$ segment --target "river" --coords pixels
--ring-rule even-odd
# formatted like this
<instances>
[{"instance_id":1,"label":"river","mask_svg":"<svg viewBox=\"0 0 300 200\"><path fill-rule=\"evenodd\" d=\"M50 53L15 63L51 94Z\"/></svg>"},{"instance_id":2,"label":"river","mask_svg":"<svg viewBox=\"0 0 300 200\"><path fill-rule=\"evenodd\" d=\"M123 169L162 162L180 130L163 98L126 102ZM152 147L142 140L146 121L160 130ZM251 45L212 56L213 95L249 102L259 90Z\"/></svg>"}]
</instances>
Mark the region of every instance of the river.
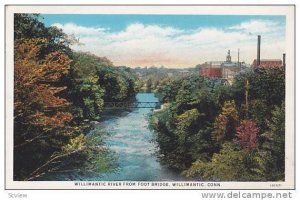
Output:
<instances>
[{"instance_id":1,"label":"river","mask_svg":"<svg viewBox=\"0 0 300 200\"><path fill-rule=\"evenodd\" d=\"M95 126L91 131L94 134L98 132L100 133L106 133L104 139L104 144L109 150L113 152L115 158L112 164L114 166L114 170L104 173L96 174L91 177L89 176L85 177L84 172L79 176L72 174L65 174L55 175L49 179L62 180L82 180L105 181L119 181L123 180L138 181L170 181L187 180L174 171L161 164L158 158L158 146L155 140L155 134L148 128L148 120L149 116L152 112L152 108L137 108L117 114L110 114L100 123ZM140 102L158 102L158 100L153 93L138 93L136 96L136 100Z\"/></svg>"},{"instance_id":2,"label":"river","mask_svg":"<svg viewBox=\"0 0 300 200\"><path fill-rule=\"evenodd\" d=\"M122 116L116 117L106 120L100 125L105 131L110 133L104 141L108 148L117 154L116 163L118 167L116 172L102 174L99 178L102 180L121 180L144 181L155 181L178 180L183 179L179 175L161 164L158 158L158 146L155 140L155 136L148 126L148 121L149 115L153 111L149 108L137 108ZM139 93L136 97L137 101L142 102L158 102L158 100L153 93Z\"/></svg>"}]
</instances>

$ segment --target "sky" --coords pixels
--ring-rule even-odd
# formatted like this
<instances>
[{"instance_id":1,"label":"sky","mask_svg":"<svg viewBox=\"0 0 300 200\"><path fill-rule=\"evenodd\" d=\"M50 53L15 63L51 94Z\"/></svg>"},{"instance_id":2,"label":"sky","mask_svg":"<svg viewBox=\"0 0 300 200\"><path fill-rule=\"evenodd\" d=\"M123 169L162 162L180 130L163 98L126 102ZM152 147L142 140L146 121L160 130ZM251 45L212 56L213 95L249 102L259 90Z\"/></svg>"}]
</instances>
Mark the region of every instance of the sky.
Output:
<instances>
[{"instance_id":1,"label":"sky","mask_svg":"<svg viewBox=\"0 0 300 200\"><path fill-rule=\"evenodd\" d=\"M284 52L285 54L285 16L279 16L261 15L257 16L249 15L142 15L95 15L87 14L83 15L77 14L42 14L42 20L46 26L55 26L62 29L66 33L79 38L80 44L71 45L71 48L77 51L91 52L96 55L110 59L116 66L123 65L130 67L160 66L176 68L184 68L191 67L209 61L225 61L227 52L230 49L233 62L237 60L238 49L240 49L240 60L250 64L256 57L257 39L257 35L261 35L261 59L281 59Z\"/></svg>"}]
</instances>

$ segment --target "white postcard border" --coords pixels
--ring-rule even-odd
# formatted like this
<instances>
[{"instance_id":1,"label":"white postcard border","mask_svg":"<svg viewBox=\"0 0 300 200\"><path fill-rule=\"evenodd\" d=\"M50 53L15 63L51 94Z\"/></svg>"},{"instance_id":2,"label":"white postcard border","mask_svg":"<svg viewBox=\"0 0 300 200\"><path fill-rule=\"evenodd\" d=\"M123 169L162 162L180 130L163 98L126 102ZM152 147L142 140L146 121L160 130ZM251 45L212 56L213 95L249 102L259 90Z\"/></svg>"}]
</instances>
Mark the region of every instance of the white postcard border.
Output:
<instances>
[{"instance_id":1,"label":"white postcard border","mask_svg":"<svg viewBox=\"0 0 300 200\"><path fill-rule=\"evenodd\" d=\"M6 122L5 139L6 146L5 175L5 185L6 189L295 189L295 7L292 5L216 5L211 6L203 5L194 6L184 5L152 5L148 6L142 5L127 6L121 5L62 5L6 5L6 28L5 32L6 36L5 40L6 44L6 61L5 65L6 71L6 89L5 93L6 113L5 118ZM13 57L13 17L14 13L32 13L55 14L151 14L196 14L203 15L207 14L214 15L286 15L286 56L287 54L286 66L288 66L286 70L286 136L285 140L286 164L285 173L286 177L284 182L197 182L201 186L188 186L185 184L194 182L168 182L170 186L163 186L162 182L155 182L160 186L132 186L128 183L135 181L99 181L95 182L81 181L13 181L13 85L13 68L14 64ZM183 185L172 186L172 183L182 183ZM137 184L148 183L146 182L134 182ZM94 184L94 186L88 186L88 184ZM78 186L74 185L79 182ZM119 183L119 186L114 186ZM149 181L150 184L154 182Z\"/></svg>"}]
</instances>

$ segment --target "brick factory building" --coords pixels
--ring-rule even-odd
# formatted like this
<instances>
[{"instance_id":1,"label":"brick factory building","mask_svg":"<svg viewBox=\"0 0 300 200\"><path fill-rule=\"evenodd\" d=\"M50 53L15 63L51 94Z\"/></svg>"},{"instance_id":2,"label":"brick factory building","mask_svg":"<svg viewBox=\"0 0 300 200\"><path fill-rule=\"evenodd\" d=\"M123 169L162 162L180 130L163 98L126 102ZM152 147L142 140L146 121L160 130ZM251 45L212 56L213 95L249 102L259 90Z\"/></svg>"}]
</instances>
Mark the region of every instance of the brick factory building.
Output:
<instances>
[{"instance_id":1,"label":"brick factory building","mask_svg":"<svg viewBox=\"0 0 300 200\"><path fill-rule=\"evenodd\" d=\"M200 71L201 76L206 77L221 78L222 76L222 68L216 68L210 67L212 68L202 68Z\"/></svg>"},{"instance_id":2,"label":"brick factory building","mask_svg":"<svg viewBox=\"0 0 300 200\"><path fill-rule=\"evenodd\" d=\"M200 76L208 78L221 78L227 81L231 84L236 74L240 73L241 70L244 66L245 68L244 63L240 63L239 60L239 54L238 57L238 61L236 62L232 62L230 52L230 50L229 49L226 57L226 61L215 61L207 62L204 64L206 65L201 68L200 69Z\"/></svg>"},{"instance_id":3,"label":"brick factory building","mask_svg":"<svg viewBox=\"0 0 300 200\"><path fill-rule=\"evenodd\" d=\"M272 69L279 68L283 67L283 64L282 60L278 59L261 59L259 65L256 59L255 58L251 66L254 69L260 68L263 69Z\"/></svg>"},{"instance_id":4,"label":"brick factory building","mask_svg":"<svg viewBox=\"0 0 300 200\"><path fill-rule=\"evenodd\" d=\"M226 61L215 61L205 62L204 64L200 65L200 68L199 75L206 78L219 78L226 81L230 84L232 84L235 76L241 72L241 71L245 71L249 69L255 70L256 69L277 69L285 66L286 55L284 53L282 60L280 59L262 59L260 58L261 50L260 45L261 47L261 37L262 36L258 35L257 44L257 58L253 61L252 65L245 64L245 62L240 62L239 55L239 49L238 52L238 60L236 61L232 61L231 58L230 51L229 49L226 57Z\"/></svg>"},{"instance_id":5,"label":"brick factory building","mask_svg":"<svg viewBox=\"0 0 300 200\"><path fill-rule=\"evenodd\" d=\"M283 67L285 67L285 62L286 56L287 55L283 54L283 60L277 59L262 59L260 58L261 50L261 37L262 36L258 35L257 42L257 59L254 59L254 60L251 66L252 69L277 69Z\"/></svg>"}]
</instances>

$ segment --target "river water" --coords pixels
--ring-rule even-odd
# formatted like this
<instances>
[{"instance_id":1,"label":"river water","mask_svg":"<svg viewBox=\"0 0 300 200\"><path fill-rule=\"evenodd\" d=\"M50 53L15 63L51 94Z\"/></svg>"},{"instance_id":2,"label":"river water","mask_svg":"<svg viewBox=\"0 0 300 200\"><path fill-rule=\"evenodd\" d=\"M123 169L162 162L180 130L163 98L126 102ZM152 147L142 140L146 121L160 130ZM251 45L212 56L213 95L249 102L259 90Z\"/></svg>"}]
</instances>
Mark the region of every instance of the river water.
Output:
<instances>
[{"instance_id":1,"label":"river water","mask_svg":"<svg viewBox=\"0 0 300 200\"><path fill-rule=\"evenodd\" d=\"M160 163L158 151L158 146L155 140L155 134L149 129L148 124L149 115L153 112L151 108L137 108L132 110L119 113L109 113L102 122L98 124L92 129L90 133L93 134L105 135L103 143L112 153L113 151L114 158L112 162L113 169L105 173L93 173L93 177L83 171L79 173L61 173L49 174L42 178L42 180L57 180L61 181L80 180L105 181L130 181L170 181L187 180L181 176L177 172L173 171ZM158 102L158 100L153 93L138 93L136 96L136 100L140 102Z\"/></svg>"},{"instance_id":2,"label":"river water","mask_svg":"<svg viewBox=\"0 0 300 200\"><path fill-rule=\"evenodd\" d=\"M116 164L117 168L116 172L111 172L103 174L98 178L102 180L121 180L144 181L163 181L182 180L183 178L160 163L158 157L158 146L155 140L155 135L148 127L148 120L149 116L152 112L151 108L138 108L124 115L119 117L115 117L104 121L99 127L104 128L105 131L111 133L105 138L104 142L110 150L114 152L116 156ZM137 101L142 102L158 102L158 100L153 93L139 93L136 97Z\"/></svg>"}]
</instances>

